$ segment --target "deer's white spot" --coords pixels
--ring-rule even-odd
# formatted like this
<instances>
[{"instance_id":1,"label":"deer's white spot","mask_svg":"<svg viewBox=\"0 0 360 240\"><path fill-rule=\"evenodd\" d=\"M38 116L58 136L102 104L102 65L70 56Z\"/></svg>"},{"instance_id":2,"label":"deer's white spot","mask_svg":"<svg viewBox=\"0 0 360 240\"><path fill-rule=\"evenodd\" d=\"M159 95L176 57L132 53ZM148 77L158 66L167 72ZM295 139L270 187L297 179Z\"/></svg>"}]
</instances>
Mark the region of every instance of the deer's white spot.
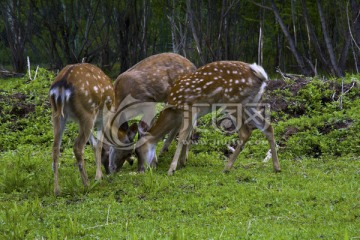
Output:
<instances>
[{"instance_id":1,"label":"deer's white spot","mask_svg":"<svg viewBox=\"0 0 360 240\"><path fill-rule=\"evenodd\" d=\"M218 71L218 68L214 68L214 71Z\"/></svg>"},{"instance_id":2,"label":"deer's white spot","mask_svg":"<svg viewBox=\"0 0 360 240\"><path fill-rule=\"evenodd\" d=\"M235 81L235 84L239 84L239 80L237 78Z\"/></svg>"},{"instance_id":3,"label":"deer's white spot","mask_svg":"<svg viewBox=\"0 0 360 240\"><path fill-rule=\"evenodd\" d=\"M206 85L210 85L214 82L212 81L210 81L206 83Z\"/></svg>"},{"instance_id":4,"label":"deer's white spot","mask_svg":"<svg viewBox=\"0 0 360 240\"><path fill-rule=\"evenodd\" d=\"M89 82L87 80L86 83L87 87L89 84Z\"/></svg>"},{"instance_id":5,"label":"deer's white spot","mask_svg":"<svg viewBox=\"0 0 360 240\"><path fill-rule=\"evenodd\" d=\"M90 73L88 73L87 72L86 77L90 77Z\"/></svg>"},{"instance_id":6,"label":"deer's white spot","mask_svg":"<svg viewBox=\"0 0 360 240\"><path fill-rule=\"evenodd\" d=\"M96 93L98 92L98 88L99 87L95 86L93 88Z\"/></svg>"},{"instance_id":7,"label":"deer's white spot","mask_svg":"<svg viewBox=\"0 0 360 240\"><path fill-rule=\"evenodd\" d=\"M237 74L239 72L237 70L233 70L233 74Z\"/></svg>"},{"instance_id":8,"label":"deer's white spot","mask_svg":"<svg viewBox=\"0 0 360 240\"><path fill-rule=\"evenodd\" d=\"M212 93L207 96L209 98L210 98L219 93L224 89L221 87L217 87Z\"/></svg>"},{"instance_id":9,"label":"deer's white spot","mask_svg":"<svg viewBox=\"0 0 360 240\"><path fill-rule=\"evenodd\" d=\"M241 80L242 83L245 83L245 79L243 77Z\"/></svg>"}]
</instances>

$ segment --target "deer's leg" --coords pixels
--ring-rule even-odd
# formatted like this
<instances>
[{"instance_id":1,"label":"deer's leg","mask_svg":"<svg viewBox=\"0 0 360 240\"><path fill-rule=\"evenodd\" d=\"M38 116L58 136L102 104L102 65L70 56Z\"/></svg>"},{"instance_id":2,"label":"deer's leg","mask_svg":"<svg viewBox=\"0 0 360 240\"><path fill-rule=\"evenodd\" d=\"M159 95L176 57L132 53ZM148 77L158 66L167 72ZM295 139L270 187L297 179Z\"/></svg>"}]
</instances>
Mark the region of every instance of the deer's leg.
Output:
<instances>
[{"instance_id":1,"label":"deer's leg","mask_svg":"<svg viewBox=\"0 0 360 240\"><path fill-rule=\"evenodd\" d=\"M176 170L178 163L179 159L182 165L184 165L186 160L189 145L189 141L194 124L196 120L196 115L190 120L192 121L188 121L188 119L183 120L182 126L179 134L179 138L177 148L173 158L172 162L168 171L168 175L173 175Z\"/></svg>"},{"instance_id":2,"label":"deer's leg","mask_svg":"<svg viewBox=\"0 0 360 240\"><path fill-rule=\"evenodd\" d=\"M245 144L248 140L251 135L252 130L250 129L248 125L244 124L240 127L239 132L239 139L240 141L238 145L232 155L231 155L229 160L224 170L224 172L229 172L238 156L243 149Z\"/></svg>"},{"instance_id":3,"label":"deer's leg","mask_svg":"<svg viewBox=\"0 0 360 240\"><path fill-rule=\"evenodd\" d=\"M93 148L95 157L96 165L96 174L95 179L97 180L101 180L102 176L102 172L101 168L102 162L102 156L103 138L103 133L100 129L97 133L97 134L96 138L95 137L91 135L91 137L94 138L95 145L94 143Z\"/></svg>"},{"instance_id":4,"label":"deer's leg","mask_svg":"<svg viewBox=\"0 0 360 240\"><path fill-rule=\"evenodd\" d=\"M191 130L190 128L185 142L186 143L184 147L182 149L179 160L180 160L180 167L184 167L186 163L188 156L189 149L191 142L191 138L193 130L196 126L197 121L196 116L192 121Z\"/></svg>"},{"instance_id":5,"label":"deer's leg","mask_svg":"<svg viewBox=\"0 0 360 240\"><path fill-rule=\"evenodd\" d=\"M74 154L77 161L78 166L82 180L83 184L87 187L89 183L88 184L88 179L85 167L85 163L83 157L84 149L85 145L88 140L91 133L91 129L93 128L93 122L88 120L85 120L86 118L82 119L80 119L79 123L79 134L77 138L75 139L74 150ZM87 118L90 119L92 118Z\"/></svg>"},{"instance_id":6,"label":"deer's leg","mask_svg":"<svg viewBox=\"0 0 360 240\"><path fill-rule=\"evenodd\" d=\"M181 150L180 156L179 159L179 166L180 168L185 167L188 156L188 154L190 143L190 138L187 138L184 145L183 146Z\"/></svg>"},{"instance_id":7,"label":"deer's leg","mask_svg":"<svg viewBox=\"0 0 360 240\"><path fill-rule=\"evenodd\" d=\"M270 145L271 152L272 156L274 171L276 172L280 172L281 170L280 164L278 158L276 147L276 144L274 136L274 132L273 128L271 124L270 123L266 130L263 130L263 132L267 139Z\"/></svg>"},{"instance_id":8,"label":"deer's leg","mask_svg":"<svg viewBox=\"0 0 360 240\"><path fill-rule=\"evenodd\" d=\"M52 150L52 154L53 162L52 166L54 174L54 192L55 196L60 194L60 190L58 178L58 166L59 168L58 159L59 159L61 143L62 137L66 122L66 119L60 116L53 116L53 118L52 123L53 121L54 140Z\"/></svg>"},{"instance_id":9,"label":"deer's leg","mask_svg":"<svg viewBox=\"0 0 360 240\"><path fill-rule=\"evenodd\" d=\"M167 152L170 145L175 138L177 134L179 131L179 129L181 126L177 127L175 127L175 128L171 130L166 139L159 155L161 155L165 152Z\"/></svg>"}]
</instances>

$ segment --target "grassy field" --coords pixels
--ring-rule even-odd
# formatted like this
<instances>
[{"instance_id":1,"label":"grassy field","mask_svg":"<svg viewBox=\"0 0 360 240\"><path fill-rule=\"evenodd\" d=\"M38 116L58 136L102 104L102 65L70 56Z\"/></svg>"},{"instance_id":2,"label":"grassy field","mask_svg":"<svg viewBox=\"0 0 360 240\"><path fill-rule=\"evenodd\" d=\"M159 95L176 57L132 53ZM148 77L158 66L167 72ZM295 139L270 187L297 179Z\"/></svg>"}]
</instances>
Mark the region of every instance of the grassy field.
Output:
<instances>
[{"instance_id":1,"label":"grassy field","mask_svg":"<svg viewBox=\"0 0 360 240\"><path fill-rule=\"evenodd\" d=\"M234 136L225 137L210 129L206 120L199 123L201 130L200 144L192 146L186 167L177 171L172 178L166 175L175 147L174 143L168 152L159 159L160 164L157 170L149 170L144 174L135 174L136 166L125 165L118 174L106 177L100 182L95 182L95 162L90 146L86 148L85 154L88 174L91 180L90 187L84 190L72 151L72 140L76 132L76 125L69 125L63 140L63 150L60 160L60 186L63 194L59 197L53 196L53 174L51 168L51 153L52 133L47 92L53 74L42 69L35 81L30 82L25 79L0 80L1 137L0 142L0 239L360 239L360 92L359 88L360 76L350 76L346 81L349 91L341 97L342 110L339 106L339 96L331 98L337 90L330 85L338 80L326 82L313 80L300 90L289 87L278 87L270 90L272 100L281 97L288 106L275 108L273 115L276 138L279 144L279 155L282 173L273 173L271 161L266 163L262 161L268 149L267 140L256 131L235 163L235 167L228 175L222 172L226 162L224 140L232 140ZM286 86L294 87L295 83L287 82Z\"/></svg>"}]
</instances>

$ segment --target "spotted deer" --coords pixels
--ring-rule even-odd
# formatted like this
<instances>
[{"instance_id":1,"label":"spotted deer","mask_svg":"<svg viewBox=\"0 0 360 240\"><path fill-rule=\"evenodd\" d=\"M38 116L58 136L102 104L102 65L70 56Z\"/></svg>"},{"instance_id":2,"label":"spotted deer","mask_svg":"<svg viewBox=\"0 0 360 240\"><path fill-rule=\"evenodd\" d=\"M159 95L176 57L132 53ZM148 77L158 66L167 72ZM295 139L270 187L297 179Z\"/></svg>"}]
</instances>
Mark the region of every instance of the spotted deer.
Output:
<instances>
[{"instance_id":1,"label":"spotted deer","mask_svg":"<svg viewBox=\"0 0 360 240\"><path fill-rule=\"evenodd\" d=\"M111 109L115 103L113 86L111 81L102 70L95 66L87 63L82 63L67 66L60 71L53 82L50 88L49 95L52 111L52 117L54 136L52 151L54 178L54 192L57 196L60 193L58 171L58 162L62 137L67 121L71 119L77 122L79 126L79 133L74 143L74 153L84 186L88 186L88 180L83 157L84 146L91 135L91 131L95 127L99 130L97 139L93 138L92 140L96 163L96 179L98 180L102 178L101 163L101 151L102 145L101 132L106 116L106 111Z\"/></svg>"},{"instance_id":2,"label":"spotted deer","mask_svg":"<svg viewBox=\"0 0 360 240\"><path fill-rule=\"evenodd\" d=\"M172 87L167 101L169 105L160 114L157 120L144 137L146 139L143 144L138 146L136 150L137 154L141 161L153 164L157 161L155 149L157 142L161 139L170 131L175 131L179 132L178 145L169 169L167 174L172 175L175 171L180 160L180 167L185 164L188 152L189 138L198 118L212 111L212 104L239 104L243 106L240 115L240 123L237 130L240 141L230 158L225 168L225 172L229 171L249 138L253 129L258 128L264 133L270 145L275 173L280 171L280 165L278 159L275 142L273 128L268 120L264 123L252 120L248 116L257 113L261 98L264 92L268 82L268 76L262 67L255 64L250 64L238 61L220 61L208 64L198 69L196 72L184 75L177 80ZM245 112L245 106L249 104L256 107L252 108L250 112Z\"/></svg>"},{"instance_id":3,"label":"spotted deer","mask_svg":"<svg viewBox=\"0 0 360 240\"><path fill-rule=\"evenodd\" d=\"M172 85L177 78L181 75L191 73L196 71L196 67L187 59L179 54L171 53L161 53L146 58L135 65L123 73L119 75L114 83L114 88L116 99L115 107L119 112L121 107L128 99L130 95L133 102L136 100L138 104L134 104L134 109L124 109L127 114L117 123L121 125L117 136L124 136L121 138L128 142L132 142L136 131L139 129L139 139L151 124L151 120L154 116L154 104L145 104L148 103L153 103L166 102ZM130 158L134 148L124 148L110 139L109 164L109 168L110 172L117 172L122 166L125 160ZM133 124L128 128L127 120L145 111L150 112L150 114L145 114L138 129ZM171 133L165 142L163 150L167 148L176 133ZM144 171L144 163L139 160L138 165L138 171Z\"/></svg>"}]
</instances>

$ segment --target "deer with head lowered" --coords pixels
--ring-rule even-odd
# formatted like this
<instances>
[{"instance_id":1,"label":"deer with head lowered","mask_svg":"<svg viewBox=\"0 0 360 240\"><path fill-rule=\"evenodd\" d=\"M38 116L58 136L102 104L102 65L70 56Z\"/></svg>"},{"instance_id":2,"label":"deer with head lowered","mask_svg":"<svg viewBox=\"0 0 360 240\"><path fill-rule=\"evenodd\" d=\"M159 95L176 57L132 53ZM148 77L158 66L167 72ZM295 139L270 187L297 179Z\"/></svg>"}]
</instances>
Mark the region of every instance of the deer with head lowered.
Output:
<instances>
[{"instance_id":1,"label":"deer with head lowered","mask_svg":"<svg viewBox=\"0 0 360 240\"><path fill-rule=\"evenodd\" d=\"M61 141L66 122L71 119L76 121L79 126L79 133L74 144L74 153L84 186L88 186L88 180L83 157L84 146L91 136L96 162L96 179L98 180L102 178L101 163L102 133L102 129L106 120L106 111L113 111L112 108L115 102L113 86L111 80L98 67L86 63L69 65L62 69L56 77L51 86L49 94L52 111L52 117L54 136L54 141L52 151L54 178L54 192L57 196L60 193L58 171L58 162L60 151ZM92 136L91 132L94 127L98 128L98 135L96 139Z\"/></svg>"},{"instance_id":2,"label":"deer with head lowered","mask_svg":"<svg viewBox=\"0 0 360 240\"><path fill-rule=\"evenodd\" d=\"M115 108L117 112L112 118L112 124L114 132L104 135L110 146L108 169L110 173L119 171L125 161L129 159L134 149L133 139L138 130L138 137L141 138L142 134L147 130L152 123L155 111L155 103L166 102L171 87L177 78L184 74L195 72L197 68L189 60L179 54L171 53L161 53L146 58L118 76L114 84L115 100L116 98ZM140 114L143 115L139 125L133 124L128 128L128 120ZM175 136L176 132L171 132L164 145L163 150L165 150ZM144 172L144 164L139 158L138 165L138 172ZM107 169L106 157L102 159L105 167Z\"/></svg>"},{"instance_id":3,"label":"deer with head lowered","mask_svg":"<svg viewBox=\"0 0 360 240\"><path fill-rule=\"evenodd\" d=\"M266 137L270 145L274 170L279 173L280 167L277 154L273 128L268 119L264 118L266 121L257 121L256 117L259 112L259 108L262 96L268 83L268 76L262 67L256 64L250 64L238 61L220 61L208 64L198 69L196 72L181 76L174 84L171 90L167 101L169 106L163 110L156 121L150 129L144 136L144 142L135 149L140 160L149 164L156 163L157 159L155 149L157 142L163 138L168 132L173 131L179 132L178 145L169 169L167 174L172 175L175 171L180 160L180 166L184 165L187 157L189 144L189 138L198 118L214 110L213 105L239 105L241 110L237 119L238 123L237 131L239 138L239 143L229 160L224 171L226 172L230 170L251 134L253 129L260 129ZM253 106L247 111L246 105Z\"/></svg>"}]
</instances>

